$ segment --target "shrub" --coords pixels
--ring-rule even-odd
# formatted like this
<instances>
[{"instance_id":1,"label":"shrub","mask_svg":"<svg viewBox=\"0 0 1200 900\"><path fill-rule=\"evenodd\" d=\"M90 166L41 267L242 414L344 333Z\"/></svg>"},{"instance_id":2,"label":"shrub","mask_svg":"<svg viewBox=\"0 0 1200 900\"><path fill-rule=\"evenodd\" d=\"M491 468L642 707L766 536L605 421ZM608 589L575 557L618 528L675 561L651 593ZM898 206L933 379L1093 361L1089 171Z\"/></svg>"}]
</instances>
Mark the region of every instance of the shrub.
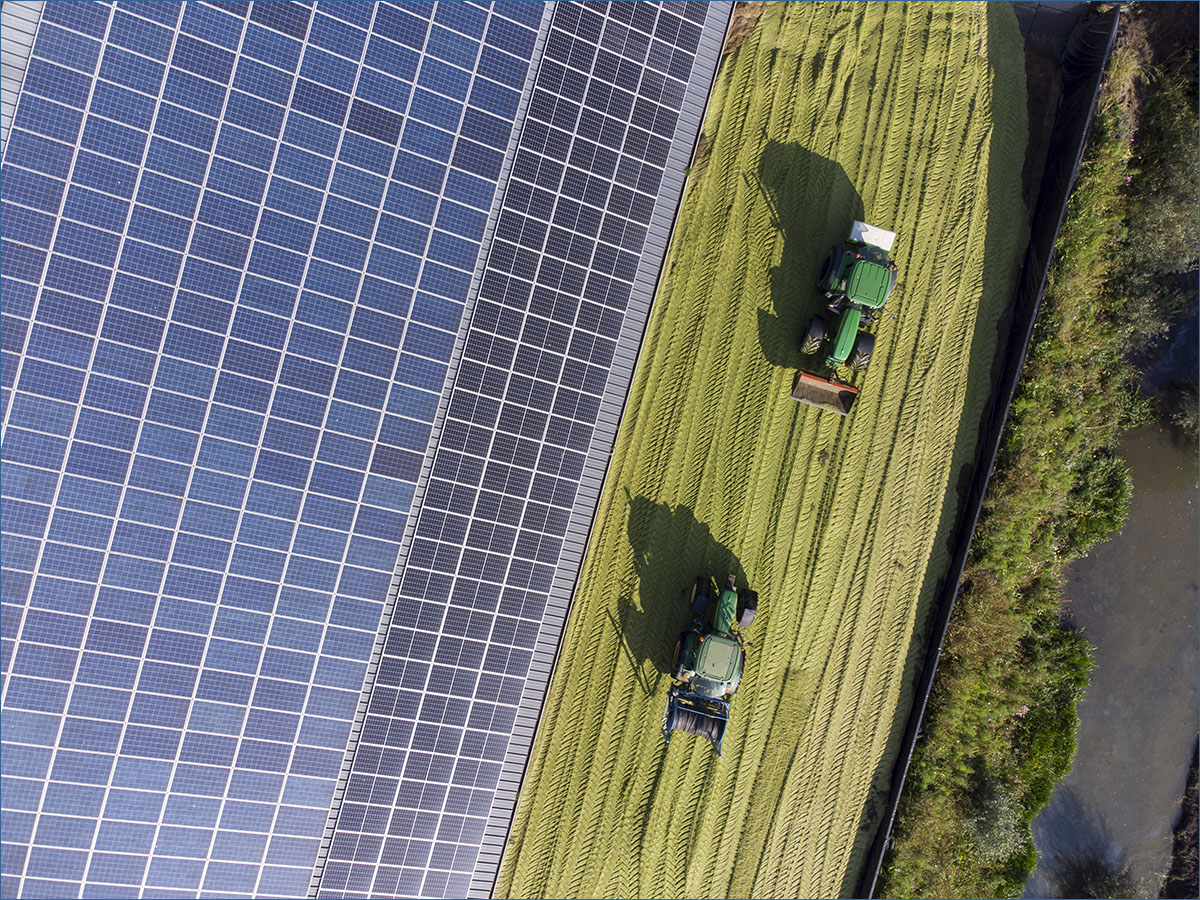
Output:
<instances>
[{"instance_id":1,"label":"shrub","mask_svg":"<svg viewBox=\"0 0 1200 900\"><path fill-rule=\"evenodd\" d=\"M985 772L980 780L972 798L972 814L968 822L976 856L988 863L1001 863L1022 851L1028 840L1029 827L1016 800L1010 791L991 774Z\"/></svg>"},{"instance_id":2,"label":"shrub","mask_svg":"<svg viewBox=\"0 0 1200 900\"><path fill-rule=\"evenodd\" d=\"M1107 539L1122 527L1126 518L1133 487L1129 469L1124 458L1108 451L1101 451L1085 462L1075 472L1074 483L1069 492L1059 533L1063 535L1061 551L1071 556L1082 556L1094 545Z\"/></svg>"},{"instance_id":3,"label":"shrub","mask_svg":"<svg viewBox=\"0 0 1200 900\"><path fill-rule=\"evenodd\" d=\"M1147 96L1144 122L1137 136L1136 153L1126 192L1128 236L1119 249L1119 290L1123 300L1118 310L1122 347L1128 352L1137 352L1166 335L1174 320L1196 305L1198 257L1197 249L1200 239L1197 215L1197 194L1200 189L1200 146L1195 137L1200 121L1197 112L1196 59L1194 54L1177 56L1158 68Z\"/></svg>"}]
</instances>

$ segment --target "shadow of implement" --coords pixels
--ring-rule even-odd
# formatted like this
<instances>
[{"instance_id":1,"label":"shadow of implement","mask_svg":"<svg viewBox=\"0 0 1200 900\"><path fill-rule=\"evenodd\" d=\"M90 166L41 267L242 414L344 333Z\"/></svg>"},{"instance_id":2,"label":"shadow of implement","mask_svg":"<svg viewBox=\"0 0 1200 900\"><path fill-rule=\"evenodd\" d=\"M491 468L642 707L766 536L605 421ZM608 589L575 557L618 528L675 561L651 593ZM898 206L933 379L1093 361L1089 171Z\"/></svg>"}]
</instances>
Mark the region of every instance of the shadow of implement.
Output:
<instances>
[{"instance_id":1,"label":"shadow of implement","mask_svg":"<svg viewBox=\"0 0 1200 900\"><path fill-rule=\"evenodd\" d=\"M606 611L606 616L617 634L622 636L621 647L630 664L637 682L646 697L653 696L665 671L655 668L653 679L647 674L632 648L628 636L639 627L638 619L643 610L635 605L631 597L622 594L617 601L618 608L616 617L611 611Z\"/></svg>"}]
</instances>

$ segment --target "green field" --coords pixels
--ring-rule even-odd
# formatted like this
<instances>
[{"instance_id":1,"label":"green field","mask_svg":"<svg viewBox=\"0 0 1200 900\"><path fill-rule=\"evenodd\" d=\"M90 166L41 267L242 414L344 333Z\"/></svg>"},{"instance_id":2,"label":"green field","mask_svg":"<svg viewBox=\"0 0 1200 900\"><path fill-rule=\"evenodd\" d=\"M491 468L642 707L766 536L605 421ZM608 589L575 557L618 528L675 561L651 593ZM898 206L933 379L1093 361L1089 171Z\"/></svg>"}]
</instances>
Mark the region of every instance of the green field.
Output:
<instances>
[{"instance_id":1,"label":"green field","mask_svg":"<svg viewBox=\"0 0 1200 900\"><path fill-rule=\"evenodd\" d=\"M1003 4L773 3L745 44L722 65L705 128L709 148L692 173L638 365L497 887L500 896L814 896L852 894L874 832L909 705L920 626L949 561L947 546L960 474L973 452L1001 315L1010 296L1026 235L1021 173L1027 133L1023 49L1013 10ZM802 324L819 305L812 286L820 260L856 217L895 231L901 282L880 321L874 361L857 379L863 393L847 419L790 400ZM667 747L659 730L675 639L690 617L682 593L701 572L751 585L762 597L721 760L706 743L679 733Z\"/></svg>"}]
</instances>

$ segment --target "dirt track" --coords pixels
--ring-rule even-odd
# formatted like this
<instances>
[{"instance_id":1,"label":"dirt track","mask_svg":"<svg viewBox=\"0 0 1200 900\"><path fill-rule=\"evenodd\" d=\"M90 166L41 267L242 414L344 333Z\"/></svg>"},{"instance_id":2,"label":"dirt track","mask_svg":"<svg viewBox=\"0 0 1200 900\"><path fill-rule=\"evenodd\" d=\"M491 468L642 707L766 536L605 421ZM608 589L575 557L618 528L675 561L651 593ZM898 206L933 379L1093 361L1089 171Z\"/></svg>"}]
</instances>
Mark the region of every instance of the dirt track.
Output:
<instances>
[{"instance_id":1,"label":"dirt track","mask_svg":"<svg viewBox=\"0 0 1200 900\"><path fill-rule=\"evenodd\" d=\"M757 29L723 65L705 128L710 144L692 177L642 351L497 889L500 896L816 896L853 893L907 711L913 637L947 561L946 540L962 466L971 454L995 345L995 324L1009 296L1025 236L1020 177L1027 130L1022 42L1007 4L769 4ZM801 325L819 304L812 286L820 260L856 217L896 231L901 283L885 311L871 368L856 378L863 391L849 419L797 405L790 398ZM734 574L761 593L745 680L735 699L721 761L706 744L679 734L665 747L659 727L674 640L689 618L681 593L699 573Z\"/></svg>"}]
</instances>

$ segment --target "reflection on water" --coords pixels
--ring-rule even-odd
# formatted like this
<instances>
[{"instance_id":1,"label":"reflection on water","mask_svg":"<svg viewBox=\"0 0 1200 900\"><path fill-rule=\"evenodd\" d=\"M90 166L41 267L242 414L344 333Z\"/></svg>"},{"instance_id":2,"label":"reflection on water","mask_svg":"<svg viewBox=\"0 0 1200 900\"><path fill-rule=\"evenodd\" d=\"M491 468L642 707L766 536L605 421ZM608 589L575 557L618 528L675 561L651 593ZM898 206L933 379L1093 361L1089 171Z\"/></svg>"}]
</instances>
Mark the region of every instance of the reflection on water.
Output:
<instances>
[{"instance_id":1,"label":"reflection on water","mask_svg":"<svg viewBox=\"0 0 1200 900\"><path fill-rule=\"evenodd\" d=\"M1133 893L1128 875L1129 863L1124 849L1113 837L1104 815L1084 801L1071 786L1064 785L1057 793L1046 817L1038 822L1039 877L1045 880L1051 896L1071 897L1128 895ZM1102 893L1086 890L1085 885L1094 884L1099 880L1117 882L1127 890ZM1107 873L1107 879L1099 877L1101 873Z\"/></svg>"},{"instance_id":2,"label":"reflection on water","mask_svg":"<svg viewBox=\"0 0 1200 900\"><path fill-rule=\"evenodd\" d=\"M1142 380L1143 389L1148 393L1153 393L1165 386L1177 381L1194 381L1200 360L1198 337L1200 326L1200 318L1195 312L1182 321L1165 345L1157 354L1157 358L1147 367Z\"/></svg>"},{"instance_id":3,"label":"reflection on water","mask_svg":"<svg viewBox=\"0 0 1200 900\"><path fill-rule=\"evenodd\" d=\"M1097 844L1092 853L1115 862L1127 862L1134 880L1151 896L1157 896L1159 880L1168 868L1172 833L1197 733L1197 625L1198 569L1197 461L1195 448L1181 449L1155 427L1130 432L1122 449L1133 474L1134 492L1129 518L1122 533L1070 567L1065 591L1073 619L1094 646L1096 667L1084 700L1079 704L1080 726L1075 767L1033 826L1041 860L1026 889L1025 897L1053 896L1050 859L1089 841Z\"/></svg>"}]
</instances>

